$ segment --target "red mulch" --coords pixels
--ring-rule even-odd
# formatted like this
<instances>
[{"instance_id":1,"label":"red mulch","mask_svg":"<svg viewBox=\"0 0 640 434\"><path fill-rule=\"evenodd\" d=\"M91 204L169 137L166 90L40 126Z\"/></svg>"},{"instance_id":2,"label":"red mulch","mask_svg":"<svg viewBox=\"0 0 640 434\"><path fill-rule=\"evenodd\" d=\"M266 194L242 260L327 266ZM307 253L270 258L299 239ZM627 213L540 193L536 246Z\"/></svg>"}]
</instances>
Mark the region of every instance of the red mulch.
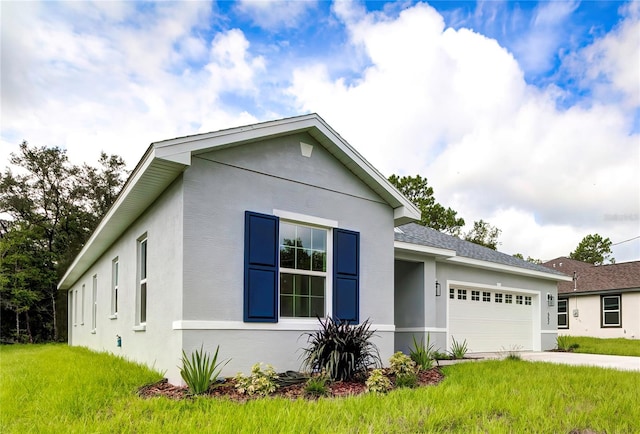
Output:
<instances>
[{"instance_id":1,"label":"red mulch","mask_svg":"<svg viewBox=\"0 0 640 434\"><path fill-rule=\"evenodd\" d=\"M177 400L190 398L187 387L175 386L168 383L167 378L158 382L144 386L138 390L139 396L146 398L161 396ZM235 388L235 382L233 378L227 378L225 382L211 389L204 395L213 398L222 398L242 402L252 399L262 398L256 395L252 396L240 394ZM329 391L326 397L341 397L364 394L367 390L364 382L352 381L348 382L340 381L328 384ZM282 397L293 400L301 398L310 399L317 399L317 397L305 395L305 383L281 387L269 396ZM417 387L421 387L438 384L445 377L438 367L428 370L419 372ZM390 379L394 381L392 375Z\"/></svg>"}]
</instances>

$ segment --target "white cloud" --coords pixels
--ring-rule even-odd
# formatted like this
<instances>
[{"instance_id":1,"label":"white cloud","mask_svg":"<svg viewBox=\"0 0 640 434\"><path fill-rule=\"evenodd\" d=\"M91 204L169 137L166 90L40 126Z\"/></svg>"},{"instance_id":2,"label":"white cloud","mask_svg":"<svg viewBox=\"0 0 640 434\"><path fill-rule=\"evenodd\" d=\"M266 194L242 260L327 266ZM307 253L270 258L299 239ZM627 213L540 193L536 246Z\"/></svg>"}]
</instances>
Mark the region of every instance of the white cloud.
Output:
<instances>
[{"instance_id":1,"label":"white cloud","mask_svg":"<svg viewBox=\"0 0 640 434\"><path fill-rule=\"evenodd\" d=\"M341 3L333 9L350 31L352 44L367 53L370 63L359 79L347 84L343 77L331 77L331 71L323 63L296 69L290 92L303 110L317 111L386 175L393 173L426 175L435 188L437 201L455 209L470 223L481 218L499 223L504 247L528 255L547 258L567 254L588 233L598 232L613 239L637 235L637 221L613 226L603 218L606 214L625 215L638 214L640 195L638 176L640 172L639 135L628 135L631 127L628 113L622 107L597 100L588 108L576 106L563 110L556 107L556 89L542 90L526 84L522 69L510 53L493 40L466 29L445 29L442 17L430 6L419 4L405 10L396 18L377 13L367 13L357 6ZM551 9L538 13L539 26L557 25L550 17ZM530 238L525 242L521 234L524 227L531 228ZM575 5L558 6L567 14ZM544 250L537 246L544 238Z\"/></svg>"},{"instance_id":2,"label":"white cloud","mask_svg":"<svg viewBox=\"0 0 640 434\"><path fill-rule=\"evenodd\" d=\"M238 12L249 17L258 26L268 30L276 30L280 28L294 28L299 26L302 20L306 19L311 10L315 8L317 2L309 0L304 1L294 0L239 0L236 8Z\"/></svg>"}]
</instances>

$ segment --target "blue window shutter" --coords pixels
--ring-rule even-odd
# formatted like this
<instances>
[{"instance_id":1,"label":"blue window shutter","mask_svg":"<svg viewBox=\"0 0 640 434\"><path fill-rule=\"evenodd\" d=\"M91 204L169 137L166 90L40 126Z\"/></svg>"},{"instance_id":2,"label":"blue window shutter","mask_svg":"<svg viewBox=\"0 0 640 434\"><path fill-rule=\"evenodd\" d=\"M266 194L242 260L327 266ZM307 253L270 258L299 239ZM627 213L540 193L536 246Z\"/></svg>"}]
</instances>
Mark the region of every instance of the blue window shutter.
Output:
<instances>
[{"instance_id":1,"label":"blue window shutter","mask_svg":"<svg viewBox=\"0 0 640 434\"><path fill-rule=\"evenodd\" d=\"M278 285L278 249L279 221L278 217L246 211L245 216L245 255L244 278L244 322L278 322L278 317L277 289Z\"/></svg>"},{"instance_id":2,"label":"blue window shutter","mask_svg":"<svg viewBox=\"0 0 640 434\"><path fill-rule=\"evenodd\" d=\"M344 321L348 321L355 324L359 322L359 270L360 266L359 261L359 233L342 229L335 229L334 232L333 256L334 254L333 269L333 315L335 320L340 322Z\"/></svg>"}]
</instances>

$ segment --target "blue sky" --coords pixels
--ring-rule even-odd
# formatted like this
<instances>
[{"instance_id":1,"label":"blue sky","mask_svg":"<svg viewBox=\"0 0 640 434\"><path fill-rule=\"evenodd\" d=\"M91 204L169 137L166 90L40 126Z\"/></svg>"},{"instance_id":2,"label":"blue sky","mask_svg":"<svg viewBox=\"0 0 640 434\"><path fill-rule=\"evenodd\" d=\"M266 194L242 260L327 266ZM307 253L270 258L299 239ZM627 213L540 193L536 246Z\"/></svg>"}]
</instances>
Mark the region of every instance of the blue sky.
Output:
<instances>
[{"instance_id":1,"label":"blue sky","mask_svg":"<svg viewBox=\"0 0 640 434\"><path fill-rule=\"evenodd\" d=\"M329 2L325 1L145 2L5 2L1 2L2 112L0 159L5 161L23 139L33 144L64 146L73 162L95 162L101 150L122 155L133 168L150 142L316 111L383 174L426 175L440 203L455 208L468 224L482 218L502 229L500 250L545 259L568 254L586 234L599 233L615 242L614 255L618 261L640 260L640 121L640 3L603 1L507 2Z\"/></svg>"}]
</instances>

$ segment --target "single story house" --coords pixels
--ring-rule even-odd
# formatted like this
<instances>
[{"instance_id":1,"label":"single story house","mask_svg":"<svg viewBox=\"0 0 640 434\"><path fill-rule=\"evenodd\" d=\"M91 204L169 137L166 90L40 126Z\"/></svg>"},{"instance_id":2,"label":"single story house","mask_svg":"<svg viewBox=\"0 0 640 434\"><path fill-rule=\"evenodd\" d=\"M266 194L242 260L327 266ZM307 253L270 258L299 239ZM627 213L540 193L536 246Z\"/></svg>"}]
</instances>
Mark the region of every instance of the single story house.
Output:
<instances>
[{"instance_id":1,"label":"single story house","mask_svg":"<svg viewBox=\"0 0 640 434\"><path fill-rule=\"evenodd\" d=\"M181 383L179 368L181 354L201 347L212 353L219 344L221 359L231 359L222 374L232 375L260 361L271 364L278 370L299 369L301 350L307 343L302 334L318 329L317 315L356 323L369 319L376 332L375 342L384 361L396 350L407 350L412 338L430 338L444 352L453 340L467 341L471 351L497 351L515 346L529 350L553 348L557 332L555 300L557 283L570 277L411 223L420 217L419 211L316 113L295 117L152 143L124 186L116 200L58 284L59 290L68 291L69 343L118 354L164 371L171 383Z\"/></svg>"},{"instance_id":2,"label":"single story house","mask_svg":"<svg viewBox=\"0 0 640 434\"><path fill-rule=\"evenodd\" d=\"M552 269L572 276L572 282L558 281L558 330L560 335L587 336L602 338L621 338L640 339L640 261L601 265L597 266L565 257L560 257L542 264Z\"/></svg>"}]
</instances>

